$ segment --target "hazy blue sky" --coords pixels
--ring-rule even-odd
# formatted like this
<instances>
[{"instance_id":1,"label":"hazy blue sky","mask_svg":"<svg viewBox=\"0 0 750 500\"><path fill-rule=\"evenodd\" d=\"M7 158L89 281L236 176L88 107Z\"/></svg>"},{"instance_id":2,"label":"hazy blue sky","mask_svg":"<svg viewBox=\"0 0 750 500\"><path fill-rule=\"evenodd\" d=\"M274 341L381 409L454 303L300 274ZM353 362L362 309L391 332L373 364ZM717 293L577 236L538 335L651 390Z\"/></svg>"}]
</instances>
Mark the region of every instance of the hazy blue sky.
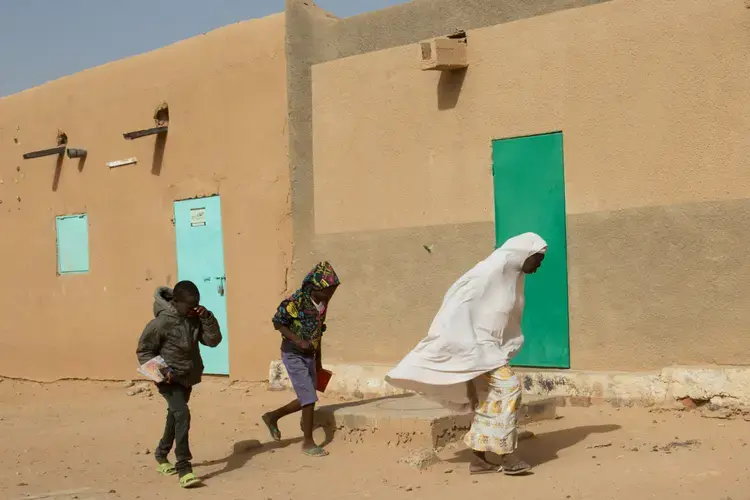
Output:
<instances>
[{"instance_id":1,"label":"hazy blue sky","mask_svg":"<svg viewBox=\"0 0 750 500\"><path fill-rule=\"evenodd\" d=\"M11 94L84 69L154 49L232 23L283 11L285 0L0 0L0 96ZM318 5L341 18L406 2L408 0L317 0Z\"/></svg>"}]
</instances>

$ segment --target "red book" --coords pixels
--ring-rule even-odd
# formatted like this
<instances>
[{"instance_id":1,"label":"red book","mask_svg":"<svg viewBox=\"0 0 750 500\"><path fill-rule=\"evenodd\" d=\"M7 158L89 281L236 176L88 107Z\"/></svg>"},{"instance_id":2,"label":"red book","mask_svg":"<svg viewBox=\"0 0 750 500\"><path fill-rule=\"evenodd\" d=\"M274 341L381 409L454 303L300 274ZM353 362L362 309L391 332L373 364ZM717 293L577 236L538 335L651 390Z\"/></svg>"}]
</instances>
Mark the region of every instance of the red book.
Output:
<instances>
[{"instance_id":1,"label":"red book","mask_svg":"<svg viewBox=\"0 0 750 500\"><path fill-rule=\"evenodd\" d=\"M324 369L322 369L317 372L316 390L320 392L325 392L328 384L332 376L332 372Z\"/></svg>"}]
</instances>

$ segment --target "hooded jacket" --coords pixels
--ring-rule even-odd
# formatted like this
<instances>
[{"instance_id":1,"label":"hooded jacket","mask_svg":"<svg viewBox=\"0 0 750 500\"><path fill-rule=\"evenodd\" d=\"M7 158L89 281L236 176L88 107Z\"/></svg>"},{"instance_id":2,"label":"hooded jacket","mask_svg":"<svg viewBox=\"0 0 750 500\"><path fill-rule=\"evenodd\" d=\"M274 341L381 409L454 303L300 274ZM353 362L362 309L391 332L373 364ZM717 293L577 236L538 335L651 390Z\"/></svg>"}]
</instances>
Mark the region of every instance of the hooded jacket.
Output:
<instances>
[{"instance_id":1,"label":"hooded jacket","mask_svg":"<svg viewBox=\"0 0 750 500\"><path fill-rule=\"evenodd\" d=\"M209 347L215 347L223 340L218 322L212 312L205 318L180 316L172 305L173 291L167 287L161 287L156 290L153 309L154 317L146 326L138 342L137 354L139 363L143 364L157 356L161 356L174 374L173 381L188 387L198 384L201 380L204 368L199 345L201 343Z\"/></svg>"}]
</instances>

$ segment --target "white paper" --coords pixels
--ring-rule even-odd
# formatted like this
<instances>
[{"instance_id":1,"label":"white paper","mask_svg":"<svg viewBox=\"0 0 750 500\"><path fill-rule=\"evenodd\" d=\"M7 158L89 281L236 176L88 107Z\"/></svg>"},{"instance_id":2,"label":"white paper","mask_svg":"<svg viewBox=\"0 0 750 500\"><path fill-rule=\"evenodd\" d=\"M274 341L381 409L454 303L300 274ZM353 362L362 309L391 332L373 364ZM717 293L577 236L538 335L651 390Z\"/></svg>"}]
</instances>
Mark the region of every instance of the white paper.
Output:
<instances>
[{"instance_id":1,"label":"white paper","mask_svg":"<svg viewBox=\"0 0 750 500\"><path fill-rule=\"evenodd\" d=\"M161 356L156 356L139 367L137 371L142 375L157 383L160 383L165 379L161 372L161 368L166 368L167 364Z\"/></svg>"},{"instance_id":2,"label":"white paper","mask_svg":"<svg viewBox=\"0 0 750 500\"><path fill-rule=\"evenodd\" d=\"M192 227L201 226L206 226L206 208L194 208L190 210L190 223Z\"/></svg>"}]
</instances>

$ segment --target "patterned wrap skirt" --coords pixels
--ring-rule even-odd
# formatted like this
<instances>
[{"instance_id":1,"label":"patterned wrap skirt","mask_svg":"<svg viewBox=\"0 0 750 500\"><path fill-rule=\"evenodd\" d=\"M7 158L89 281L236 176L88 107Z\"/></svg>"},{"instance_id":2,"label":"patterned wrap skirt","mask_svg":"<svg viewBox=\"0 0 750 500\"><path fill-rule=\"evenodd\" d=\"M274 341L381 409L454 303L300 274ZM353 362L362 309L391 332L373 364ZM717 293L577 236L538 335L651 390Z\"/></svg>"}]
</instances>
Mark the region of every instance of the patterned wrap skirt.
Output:
<instances>
[{"instance_id":1,"label":"patterned wrap skirt","mask_svg":"<svg viewBox=\"0 0 750 500\"><path fill-rule=\"evenodd\" d=\"M517 414L521 406L522 388L520 378L507 366L503 366L481 376L473 381L475 385L479 401L470 430L464 438L465 444L473 450L483 452L492 452L499 455L511 453L516 449L517 441Z\"/></svg>"}]
</instances>

